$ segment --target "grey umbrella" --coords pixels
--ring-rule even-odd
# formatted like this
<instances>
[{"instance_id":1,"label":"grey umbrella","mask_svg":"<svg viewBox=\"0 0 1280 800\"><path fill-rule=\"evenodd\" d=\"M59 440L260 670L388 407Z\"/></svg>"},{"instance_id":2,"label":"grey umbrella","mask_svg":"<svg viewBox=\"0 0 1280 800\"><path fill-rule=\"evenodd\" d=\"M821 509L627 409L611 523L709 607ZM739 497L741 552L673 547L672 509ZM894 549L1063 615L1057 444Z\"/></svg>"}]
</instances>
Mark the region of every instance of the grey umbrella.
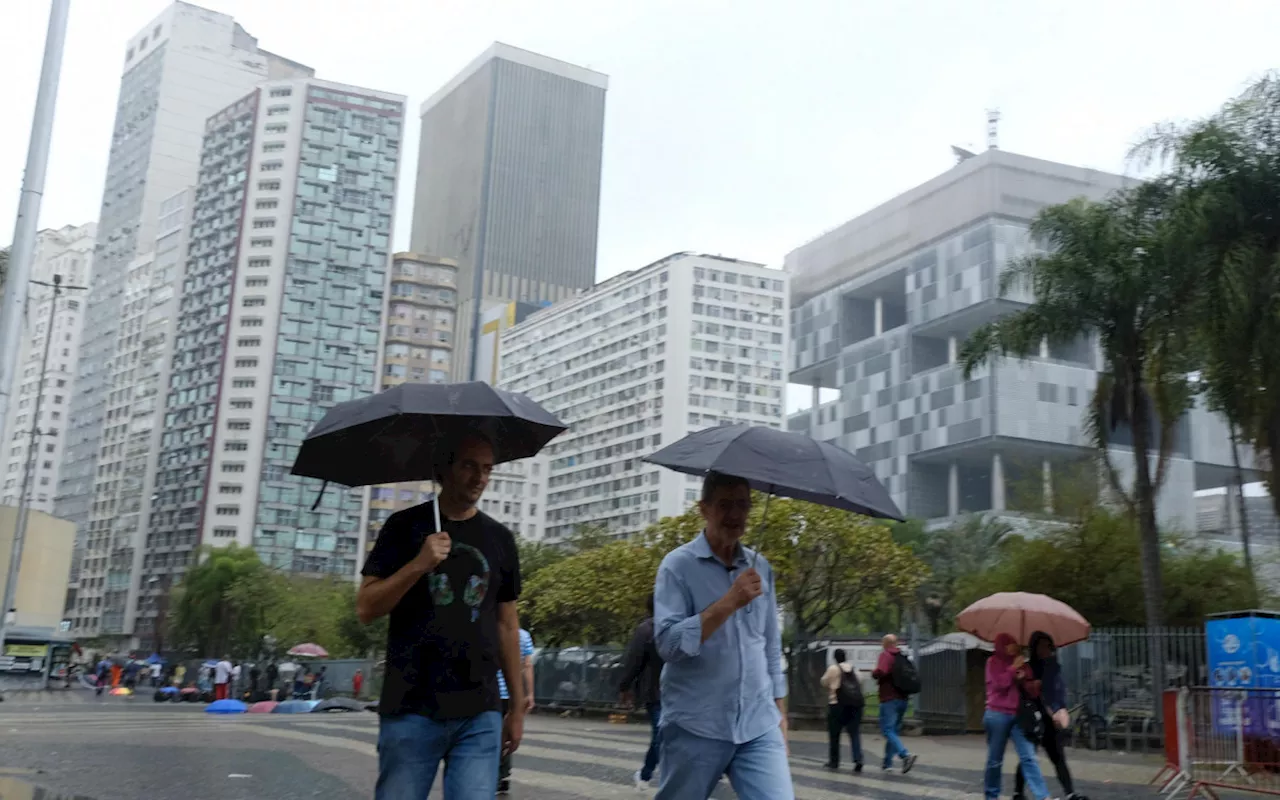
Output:
<instances>
[{"instance_id":1,"label":"grey umbrella","mask_svg":"<svg viewBox=\"0 0 1280 800\"><path fill-rule=\"evenodd\" d=\"M531 457L567 427L526 395L500 390L480 381L454 384L405 383L375 395L335 405L313 428L300 447L291 473L350 486L436 479L436 462L441 448L452 438L470 432L481 434L493 444L496 463Z\"/></svg>"}]
</instances>

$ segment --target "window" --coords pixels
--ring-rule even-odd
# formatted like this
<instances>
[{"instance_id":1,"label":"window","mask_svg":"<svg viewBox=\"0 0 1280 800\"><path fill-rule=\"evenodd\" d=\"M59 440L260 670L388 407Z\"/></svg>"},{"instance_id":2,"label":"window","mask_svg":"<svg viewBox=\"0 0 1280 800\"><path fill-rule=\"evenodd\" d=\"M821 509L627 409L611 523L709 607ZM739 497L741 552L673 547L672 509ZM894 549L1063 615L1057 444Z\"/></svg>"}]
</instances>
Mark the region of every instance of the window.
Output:
<instances>
[{"instance_id":1,"label":"window","mask_svg":"<svg viewBox=\"0 0 1280 800\"><path fill-rule=\"evenodd\" d=\"M229 494L242 494L242 486L237 484L221 484L219 488L220 493Z\"/></svg>"},{"instance_id":2,"label":"window","mask_svg":"<svg viewBox=\"0 0 1280 800\"><path fill-rule=\"evenodd\" d=\"M289 111L289 105L276 105L268 108L267 111L267 116L277 116L287 114Z\"/></svg>"},{"instance_id":3,"label":"window","mask_svg":"<svg viewBox=\"0 0 1280 800\"><path fill-rule=\"evenodd\" d=\"M285 133L287 130L287 123L271 123L264 126L264 131L269 134Z\"/></svg>"},{"instance_id":4,"label":"window","mask_svg":"<svg viewBox=\"0 0 1280 800\"><path fill-rule=\"evenodd\" d=\"M235 537L237 529L229 527L215 527L213 530L213 536L217 538L228 538Z\"/></svg>"},{"instance_id":5,"label":"window","mask_svg":"<svg viewBox=\"0 0 1280 800\"><path fill-rule=\"evenodd\" d=\"M267 305L265 297L247 297L242 300L242 306L247 307L259 307Z\"/></svg>"},{"instance_id":6,"label":"window","mask_svg":"<svg viewBox=\"0 0 1280 800\"><path fill-rule=\"evenodd\" d=\"M276 228L276 220L273 218L262 218L253 220L252 227L255 229L261 229Z\"/></svg>"},{"instance_id":7,"label":"window","mask_svg":"<svg viewBox=\"0 0 1280 800\"><path fill-rule=\"evenodd\" d=\"M250 243L251 247L272 247L274 240L268 237L269 238L251 238Z\"/></svg>"},{"instance_id":8,"label":"window","mask_svg":"<svg viewBox=\"0 0 1280 800\"><path fill-rule=\"evenodd\" d=\"M253 378L235 378L232 382L232 388L254 388L256 385L256 380Z\"/></svg>"},{"instance_id":9,"label":"window","mask_svg":"<svg viewBox=\"0 0 1280 800\"><path fill-rule=\"evenodd\" d=\"M243 440L229 440L224 443L224 451L241 452L248 450L248 442Z\"/></svg>"},{"instance_id":10,"label":"window","mask_svg":"<svg viewBox=\"0 0 1280 800\"><path fill-rule=\"evenodd\" d=\"M257 366L259 362L257 358L237 358L234 363L237 368L252 368Z\"/></svg>"},{"instance_id":11,"label":"window","mask_svg":"<svg viewBox=\"0 0 1280 800\"><path fill-rule=\"evenodd\" d=\"M255 258L250 258L248 261L248 266L252 268L262 268L269 267L271 263L270 258L260 257Z\"/></svg>"},{"instance_id":12,"label":"window","mask_svg":"<svg viewBox=\"0 0 1280 800\"><path fill-rule=\"evenodd\" d=\"M282 141L273 141L271 142L265 142L262 149L264 153L269 152L277 152L285 149L285 143Z\"/></svg>"},{"instance_id":13,"label":"window","mask_svg":"<svg viewBox=\"0 0 1280 800\"><path fill-rule=\"evenodd\" d=\"M234 399L229 402L232 409L243 410L251 409L253 406L253 401L250 399Z\"/></svg>"},{"instance_id":14,"label":"window","mask_svg":"<svg viewBox=\"0 0 1280 800\"><path fill-rule=\"evenodd\" d=\"M269 97L291 97L292 91L290 87L278 87L270 90Z\"/></svg>"},{"instance_id":15,"label":"window","mask_svg":"<svg viewBox=\"0 0 1280 800\"><path fill-rule=\"evenodd\" d=\"M215 511L216 515L225 516L237 516L240 512L239 506L225 505L220 505L215 507Z\"/></svg>"},{"instance_id":16,"label":"window","mask_svg":"<svg viewBox=\"0 0 1280 800\"><path fill-rule=\"evenodd\" d=\"M227 427L231 430L249 430L251 425L250 421L246 420L229 420Z\"/></svg>"},{"instance_id":17,"label":"window","mask_svg":"<svg viewBox=\"0 0 1280 800\"><path fill-rule=\"evenodd\" d=\"M260 199L255 202L255 208L261 210L274 209L278 207L278 200L274 199Z\"/></svg>"},{"instance_id":18,"label":"window","mask_svg":"<svg viewBox=\"0 0 1280 800\"><path fill-rule=\"evenodd\" d=\"M263 180L258 183L258 189L262 191L273 191L281 189L281 182L278 180Z\"/></svg>"},{"instance_id":19,"label":"window","mask_svg":"<svg viewBox=\"0 0 1280 800\"><path fill-rule=\"evenodd\" d=\"M245 465L242 463L223 463L221 466L221 471L227 473L243 473L245 470Z\"/></svg>"},{"instance_id":20,"label":"window","mask_svg":"<svg viewBox=\"0 0 1280 800\"><path fill-rule=\"evenodd\" d=\"M260 164L260 171L277 171L283 169L283 162L276 160L274 161L268 161Z\"/></svg>"},{"instance_id":21,"label":"window","mask_svg":"<svg viewBox=\"0 0 1280 800\"><path fill-rule=\"evenodd\" d=\"M240 337L237 341L237 345L243 347L255 347L260 346L262 340L258 337Z\"/></svg>"},{"instance_id":22,"label":"window","mask_svg":"<svg viewBox=\"0 0 1280 800\"><path fill-rule=\"evenodd\" d=\"M265 287L268 283L268 279L264 277L256 277L252 278L248 278L245 283L246 287Z\"/></svg>"}]
</instances>

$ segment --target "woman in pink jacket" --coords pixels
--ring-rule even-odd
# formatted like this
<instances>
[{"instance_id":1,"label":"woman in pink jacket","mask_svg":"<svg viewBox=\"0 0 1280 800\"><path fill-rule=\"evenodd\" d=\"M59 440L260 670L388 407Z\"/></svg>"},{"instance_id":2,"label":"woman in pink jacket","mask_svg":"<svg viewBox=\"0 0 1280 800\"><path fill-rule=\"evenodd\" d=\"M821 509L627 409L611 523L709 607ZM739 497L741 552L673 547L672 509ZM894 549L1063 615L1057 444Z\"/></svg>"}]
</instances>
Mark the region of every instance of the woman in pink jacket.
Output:
<instances>
[{"instance_id":1,"label":"woman in pink jacket","mask_svg":"<svg viewBox=\"0 0 1280 800\"><path fill-rule=\"evenodd\" d=\"M1029 793L1038 800L1050 797L1035 754L1035 746L1017 722L1017 715L1023 684L1033 677L1021 653L1021 648L1011 635L1002 633L996 637L993 653L986 663L985 677L987 702L983 720L988 744L988 751L985 775L985 797L994 800L1000 796L1004 755L1008 740L1012 737Z\"/></svg>"}]
</instances>

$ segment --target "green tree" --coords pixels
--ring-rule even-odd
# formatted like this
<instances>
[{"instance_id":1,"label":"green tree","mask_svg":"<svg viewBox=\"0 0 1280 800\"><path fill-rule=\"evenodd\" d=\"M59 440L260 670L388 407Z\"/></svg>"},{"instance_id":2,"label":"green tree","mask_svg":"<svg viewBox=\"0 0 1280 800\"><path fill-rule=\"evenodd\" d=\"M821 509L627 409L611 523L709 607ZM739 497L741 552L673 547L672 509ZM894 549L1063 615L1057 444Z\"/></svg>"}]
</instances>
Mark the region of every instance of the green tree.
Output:
<instances>
[{"instance_id":1,"label":"green tree","mask_svg":"<svg viewBox=\"0 0 1280 800\"><path fill-rule=\"evenodd\" d=\"M203 559L186 573L181 583L173 589L171 631L171 637L179 647L191 648L203 655L220 655L227 651L253 652L264 631L263 604L268 598L267 591L249 593L244 587L266 583L269 579L269 571L251 548L241 548L234 544L225 548L205 548Z\"/></svg>"},{"instance_id":2,"label":"green tree","mask_svg":"<svg viewBox=\"0 0 1280 800\"><path fill-rule=\"evenodd\" d=\"M931 571L930 579L921 585L920 592L933 636L941 634L941 620L951 618L963 608L955 603L961 581L971 576L985 573L999 565L1004 547L1012 535L1012 528L1004 521L987 515L973 514L957 520L949 526L934 532L923 544L923 552L917 551Z\"/></svg>"},{"instance_id":3,"label":"green tree","mask_svg":"<svg viewBox=\"0 0 1280 800\"><path fill-rule=\"evenodd\" d=\"M660 554L637 543L617 541L570 555L541 570L525 584L520 603L521 617L538 640L551 647L583 643L604 644L623 642L629 637L633 627L644 615L646 597L652 591Z\"/></svg>"},{"instance_id":4,"label":"green tree","mask_svg":"<svg viewBox=\"0 0 1280 800\"><path fill-rule=\"evenodd\" d=\"M1158 182L1116 194L1104 203L1080 199L1042 210L1030 227L1031 237L1048 250L1014 261L1000 279L1001 296L1018 287L1029 290L1034 299L1029 306L980 327L964 344L961 357L966 378L996 356L1030 357L1046 340L1051 346L1071 343L1083 336L1096 336L1105 362L1086 419L1105 478L1116 498L1139 521L1146 624L1154 627L1162 624L1163 587L1154 499L1166 476L1175 425L1192 404L1192 391L1188 383L1186 309L1195 292L1194 258L1185 250L1186 232L1175 223L1176 192ZM1111 434L1120 424L1129 427L1134 451L1131 488L1126 485L1110 454Z\"/></svg>"}]
</instances>

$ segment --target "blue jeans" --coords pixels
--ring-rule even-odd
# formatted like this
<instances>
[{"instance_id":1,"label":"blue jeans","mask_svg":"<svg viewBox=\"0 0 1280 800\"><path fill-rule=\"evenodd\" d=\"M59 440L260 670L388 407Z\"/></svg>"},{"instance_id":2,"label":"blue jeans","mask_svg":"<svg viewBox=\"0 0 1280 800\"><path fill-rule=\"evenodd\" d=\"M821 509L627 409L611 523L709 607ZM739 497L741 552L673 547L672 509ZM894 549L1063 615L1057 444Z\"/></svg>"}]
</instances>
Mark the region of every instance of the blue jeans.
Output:
<instances>
[{"instance_id":1,"label":"blue jeans","mask_svg":"<svg viewBox=\"0 0 1280 800\"><path fill-rule=\"evenodd\" d=\"M1021 727L1016 724L1014 715L986 709L983 722L988 744L988 751L985 775L985 797L991 800L999 797L1002 786L1002 769L1007 741L1012 738L1027 786L1034 800L1042 800L1050 796L1036 757L1034 745L1027 738Z\"/></svg>"},{"instance_id":2,"label":"blue jeans","mask_svg":"<svg viewBox=\"0 0 1280 800\"><path fill-rule=\"evenodd\" d=\"M661 734L660 730L661 708L660 702L654 702L646 705L646 709L651 723L651 741L639 776L641 780L646 782L650 781L659 762Z\"/></svg>"},{"instance_id":3,"label":"blue jeans","mask_svg":"<svg viewBox=\"0 0 1280 800\"><path fill-rule=\"evenodd\" d=\"M881 702L879 709L879 724L881 732L885 740L885 749L883 765L886 769L892 767L894 757L897 756L905 760L910 755L899 736L899 730L905 717L908 707L907 701L902 699Z\"/></svg>"},{"instance_id":4,"label":"blue jeans","mask_svg":"<svg viewBox=\"0 0 1280 800\"><path fill-rule=\"evenodd\" d=\"M779 727L751 741L736 746L733 742L703 738L693 734L674 724L666 724L661 727L661 758L663 766L657 800L707 800L722 776L727 773L731 784L740 800L794 800L794 790L790 774L785 742Z\"/></svg>"},{"instance_id":5,"label":"blue jeans","mask_svg":"<svg viewBox=\"0 0 1280 800\"><path fill-rule=\"evenodd\" d=\"M431 790L441 759L447 763L442 785L445 800L491 800L496 794L502 733L502 716L496 710L465 719L438 721L413 713L381 717L378 740L379 772L375 792L375 800L425 800Z\"/></svg>"}]
</instances>

